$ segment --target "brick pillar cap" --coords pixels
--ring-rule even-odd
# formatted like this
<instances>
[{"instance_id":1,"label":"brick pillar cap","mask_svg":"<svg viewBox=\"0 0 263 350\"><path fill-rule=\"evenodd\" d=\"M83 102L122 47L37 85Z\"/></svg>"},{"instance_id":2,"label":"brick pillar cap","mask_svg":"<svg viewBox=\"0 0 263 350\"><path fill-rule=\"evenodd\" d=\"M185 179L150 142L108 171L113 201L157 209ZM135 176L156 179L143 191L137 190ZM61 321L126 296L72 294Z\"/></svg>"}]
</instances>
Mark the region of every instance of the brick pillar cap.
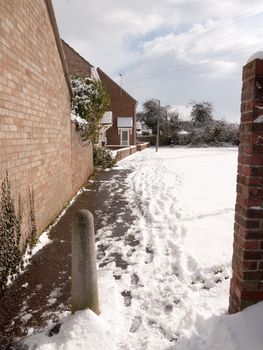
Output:
<instances>
[{"instance_id":1,"label":"brick pillar cap","mask_svg":"<svg viewBox=\"0 0 263 350\"><path fill-rule=\"evenodd\" d=\"M263 51L258 51L256 52L252 55L250 56L246 63L247 64L257 59L259 59L263 60Z\"/></svg>"}]
</instances>

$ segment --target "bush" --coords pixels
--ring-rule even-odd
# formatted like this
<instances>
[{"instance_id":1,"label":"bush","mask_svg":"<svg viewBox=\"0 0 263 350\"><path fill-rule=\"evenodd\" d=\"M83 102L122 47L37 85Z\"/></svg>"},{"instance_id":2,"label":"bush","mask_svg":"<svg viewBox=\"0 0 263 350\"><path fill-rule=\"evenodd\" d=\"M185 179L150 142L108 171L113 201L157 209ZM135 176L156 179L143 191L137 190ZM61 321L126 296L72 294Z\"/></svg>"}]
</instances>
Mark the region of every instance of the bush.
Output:
<instances>
[{"instance_id":1,"label":"bush","mask_svg":"<svg viewBox=\"0 0 263 350\"><path fill-rule=\"evenodd\" d=\"M12 195L12 190L8 175L6 171L6 175L1 184L0 199L0 300L3 295L6 288L7 283L9 279L12 281L14 277L19 271L23 269L22 252L25 250L27 243L29 247L29 253L32 253L32 248L37 242L37 230L35 218L34 198L34 194L33 190L28 189L29 203L29 219L28 217L29 229L28 240L24 244L21 238L21 229L24 213L23 207L20 195L19 194L17 205L15 205L15 201Z\"/></svg>"},{"instance_id":2,"label":"bush","mask_svg":"<svg viewBox=\"0 0 263 350\"><path fill-rule=\"evenodd\" d=\"M190 137L190 145L195 146L201 146L205 145L214 146L238 145L239 141L238 129L238 125L233 123L225 122L227 121L213 121L209 123L201 128L193 128Z\"/></svg>"},{"instance_id":3,"label":"bush","mask_svg":"<svg viewBox=\"0 0 263 350\"><path fill-rule=\"evenodd\" d=\"M98 167L102 167L103 169L108 168L112 168L115 163L115 159L112 154L112 153L109 149L103 148L98 147L94 146L93 151L93 156L94 166Z\"/></svg>"},{"instance_id":4,"label":"bush","mask_svg":"<svg viewBox=\"0 0 263 350\"><path fill-rule=\"evenodd\" d=\"M72 106L71 107L73 115L78 116L86 122L82 124L81 128L81 135L84 140L92 141L94 145L98 142L100 127L100 122L103 116L104 112L106 112L108 108L110 101L109 97L101 81L96 81L89 78L82 78L77 76L71 80L73 92Z\"/></svg>"},{"instance_id":5,"label":"bush","mask_svg":"<svg viewBox=\"0 0 263 350\"><path fill-rule=\"evenodd\" d=\"M21 259L20 244L21 246L21 226L22 220L23 210L20 197L18 203L18 209L16 213L15 207L14 200L11 193L11 186L9 180L7 172L6 176L2 183L1 188L0 217L0 298L2 297L8 280L9 276L14 274L18 271L18 267Z\"/></svg>"}]
</instances>

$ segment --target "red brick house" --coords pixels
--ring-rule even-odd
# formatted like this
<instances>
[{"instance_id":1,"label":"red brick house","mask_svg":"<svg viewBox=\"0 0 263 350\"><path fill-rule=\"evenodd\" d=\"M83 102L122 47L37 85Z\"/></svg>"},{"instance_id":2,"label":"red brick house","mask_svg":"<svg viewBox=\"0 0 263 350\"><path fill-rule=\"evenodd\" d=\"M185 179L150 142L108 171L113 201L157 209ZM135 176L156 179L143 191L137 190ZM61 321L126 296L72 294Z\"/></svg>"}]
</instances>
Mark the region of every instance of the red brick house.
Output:
<instances>
[{"instance_id":1,"label":"red brick house","mask_svg":"<svg viewBox=\"0 0 263 350\"><path fill-rule=\"evenodd\" d=\"M92 65L68 44L62 39L61 40L62 44L67 64L68 68L69 74L71 77L76 76L86 77L90 78L99 79L96 70L93 65Z\"/></svg>"},{"instance_id":2,"label":"red brick house","mask_svg":"<svg viewBox=\"0 0 263 350\"><path fill-rule=\"evenodd\" d=\"M62 43L69 71L70 76L75 76L88 77L92 79L100 79L109 95L111 103L108 112L106 112L102 120L102 130L100 140L108 145L114 145L123 146L136 145L136 107L137 103L136 100L125 91L104 72L99 68L97 69L86 60L64 41L62 39Z\"/></svg>"},{"instance_id":3,"label":"red brick house","mask_svg":"<svg viewBox=\"0 0 263 350\"><path fill-rule=\"evenodd\" d=\"M0 2L0 25L1 31L0 50L1 54L0 69L0 182L3 180L7 170L12 187L12 194L16 202L20 193L24 205L23 236L25 241L28 234L28 187L34 192L36 224L39 234L49 224L76 192L86 181L88 177L93 171L91 147L83 147L81 139L71 120L71 88L68 71L52 5L51 0L29 0L23 1L9 0Z\"/></svg>"},{"instance_id":4,"label":"red brick house","mask_svg":"<svg viewBox=\"0 0 263 350\"><path fill-rule=\"evenodd\" d=\"M119 145L123 146L136 145L136 111L137 101L108 76L105 72L98 68L97 70L98 74L106 89L110 97L110 109L112 112L113 123L112 127L108 129L106 133L108 145Z\"/></svg>"}]
</instances>

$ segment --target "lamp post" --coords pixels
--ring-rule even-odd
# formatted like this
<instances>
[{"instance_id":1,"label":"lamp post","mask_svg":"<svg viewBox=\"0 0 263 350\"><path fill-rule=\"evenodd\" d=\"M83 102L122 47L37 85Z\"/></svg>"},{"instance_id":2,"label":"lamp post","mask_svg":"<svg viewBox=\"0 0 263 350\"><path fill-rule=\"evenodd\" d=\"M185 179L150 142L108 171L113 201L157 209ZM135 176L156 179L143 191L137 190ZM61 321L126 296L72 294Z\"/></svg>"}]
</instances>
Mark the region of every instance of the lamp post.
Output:
<instances>
[{"instance_id":1,"label":"lamp post","mask_svg":"<svg viewBox=\"0 0 263 350\"><path fill-rule=\"evenodd\" d=\"M156 142L156 152L158 152L159 144L159 137L160 121L160 100L158 99L155 100L158 102L158 107L157 122L157 127Z\"/></svg>"}]
</instances>

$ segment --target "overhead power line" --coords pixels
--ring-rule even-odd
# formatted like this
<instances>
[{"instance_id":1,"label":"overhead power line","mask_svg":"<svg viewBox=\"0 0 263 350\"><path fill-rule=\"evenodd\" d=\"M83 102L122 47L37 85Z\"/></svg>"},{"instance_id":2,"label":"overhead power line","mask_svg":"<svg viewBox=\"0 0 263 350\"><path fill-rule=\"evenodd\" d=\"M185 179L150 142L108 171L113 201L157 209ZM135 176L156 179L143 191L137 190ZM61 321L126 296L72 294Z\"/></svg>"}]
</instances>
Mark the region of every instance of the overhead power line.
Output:
<instances>
[{"instance_id":1,"label":"overhead power line","mask_svg":"<svg viewBox=\"0 0 263 350\"><path fill-rule=\"evenodd\" d=\"M227 41L233 41L238 38L247 36L248 34L257 30L263 29L262 25L261 27L256 28L251 31L233 36L226 38L223 40L216 41L212 42L203 43L194 47L179 51L172 54L166 54L165 56L161 57L156 57L155 60L149 60L145 57L145 62L142 61L142 64L147 64L147 69L151 64L155 64L162 61L163 65L167 60L168 64L171 57L180 57L180 55L187 53L195 52L195 51L204 46L206 49L215 47L219 44L223 43ZM133 78L128 82L132 82L137 80L136 75L136 70L134 70L133 73ZM141 80L142 76L148 77L148 73L143 74L145 75L140 75L139 80L140 78ZM129 74L128 72L126 74L128 79ZM159 69L159 73L163 71L163 69L160 71ZM214 55L215 58L219 55Z\"/></svg>"},{"instance_id":2,"label":"overhead power line","mask_svg":"<svg viewBox=\"0 0 263 350\"><path fill-rule=\"evenodd\" d=\"M252 11L248 11L245 15L243 14L239 16L235 17L235 19L226 23L222 24L219 26L209 29L202 34L206 35L204 34L209 34L219 30L224 29L240 21L241 20L246 20L250 17L254 17L259 15L261 13L256 13L256 14ZM126 53L115 55L108 57L109 58L103 62L105 62L105 66L112 66L112 65L122 61L131 57L131 53L129 52L130 53ZM176 40L179 44L185 40L185 38L180 38ZM195 33L187 32L188 37L191 37L191 35L195 35ZM229 17L225 17L226 20Z\"/></svg>"},{"instance_id":3,"label":"overhead power line","mask_svg":"<svg viewBox=\"0 0 263 350\"><path fill-rule=\"evenodd\" d=\"M171 75L169 78L164 78L162 75L162 79L158 79L158 76L153 75L151 79L143 80L141 80L136 83L130 84L131 85L126 84L129 89L134 88L132 89L139 88L164 84L173 81L175 81L183 79L190 77L195 77L203 74L207 72L216 72L217 70L213 68L206 69L202 70L200 70L197 72L189 72L189 68L191 69L191 67L185 67L184 69L173 70L176 72L184 71L188 70L188 73L186 74L174 76ZM247 57L247 52L241 53L243 54L233 56L232 58L239 57ZM192 68L196 68L199 67L206 65L206 63L201 63L203 64L193 65Z\"/></svg>"}]
</instances>

